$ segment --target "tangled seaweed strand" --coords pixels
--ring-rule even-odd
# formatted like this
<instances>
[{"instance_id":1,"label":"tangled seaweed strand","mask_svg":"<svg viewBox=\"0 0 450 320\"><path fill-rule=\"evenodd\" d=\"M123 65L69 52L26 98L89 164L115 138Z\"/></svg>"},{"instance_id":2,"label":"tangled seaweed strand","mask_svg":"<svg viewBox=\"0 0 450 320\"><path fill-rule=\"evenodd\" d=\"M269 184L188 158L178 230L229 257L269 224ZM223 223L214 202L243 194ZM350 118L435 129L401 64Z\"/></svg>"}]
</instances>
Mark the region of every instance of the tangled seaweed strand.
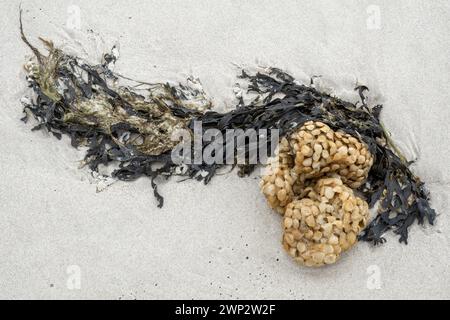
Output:
<instances>
[{"instance_id":1,"label":"tangled seaweed strand","mask_svg":"<svg viewBox=\"0 0 450 320\"><path fill-rule=\"evenodd\" d=\"M249 104L244 106L243 101L235 110L225 115L209 112L202 116L202 121L220 129L236 127L257 128L279 128L281 137L310 120L324 122L335 130L339 129L360 139L366 143L375 160L366 183L358 189L367 198L371 208L381 199L378 214L361 235L359 240L370 241L375 244L384 243L383 233L392 229L400 236L400 242L408 243L408 228L417 220L419 224L423 224L426 219L430 224L434 223L436 213L429 205L429 194L424 185L417 176L413 174L409 167L412 162L407 162L394 145L380 120L382 105L377 105L371 108L366 104L364 93L368 88L364 86L355 87L361 98L362 103L361 107L319 91L312 87L297 83L292 76L278 69L272 68L265 73L259 73L252 75L243 72L241 77L249 81L249 91L255 92L258 96Z\"/></svg>"},{"instance_id":2,"label":"tangled seaweed strand","mask_svg":"<svg viewBox=\"0 0 450 320\"><path fill-rule=\"evenodd\" d=\"M108 67L115 59L114 54L105 54L101 65L91 65L56 48L51 41L41 39L49 53L44 55L28 41L24 34L20 14L20 28L22 39L33 51L37 61L30 60L25 66L28 83L35 93L35 100L24 104L25 117L21 119L26 122L30 113L40 123L31 130L45 129L59 139L64 134L70 136L72 147L87 146L84 162L93 171L98 171L100 165L107 165L112 162L119 162L119 168L111 174L118 179L126 181L134 180L141 176L149 176L159 208L163 206L163 197L158 193L155 179L159 176L171 176L177 167L171 159L171 149L176 145L176 141L171 141L170 136L177 129L186 128L193 116L201 113L212 106L203 91L197 87L195 79L190 79L192 86L179 85L175 86L165 83L148 84L146 90L114 85L118 77ZM192 167L187 173L193 176L198 172ZM147 92L147 96L143 96L141 92Z\"/></svg>"},{"instance_id":3,"label":"tangled seaweed strand","mask_svg":"<svg viewBox=\"0 0 450 320\"><path fill-rule=\"evenodd\" d=\"M110 54L105 55L101 65L91 65L54 47L51 42L43 40L50 54L45 56L29 43L24 34L21 23L21 37L35 54L37 62L27 64L28 82L35 94L35 100L24 106L24 111L32 114L39 123L33 130L46 129L60 140L62 133L69 136L74 147L82 145L87 147L85 162L93 171L97 171L99 166L115 162L120 166L112 175L119 180L130 181L143 176L149 176L159 208L163 206L163 197L158 193L155 179L159 177L167 178L173 175L182 175L208 183L223 164L186 164L180 173L179 165L173 162L170 149L173 145L168 138L172 128L193 128L194 121L202 121L203 130L214 128L224 133L228 129L279 129L281 138L308 121L322 121L335 130L340 129L364 141L376 159L368 177L368 183L358 188L372 207L380 200L379 213L360 236L360 240L370 241L376 244L384 242L383 234L391 229L400 236L400 242L408 243L408 228L417 220L420 225L426 220L433 225L436 214L429 204L429 195L420 179L412 173L407 162L398 152L380 121L381 104L370 108L365 102L364 91L369 90L363 86L357 87L362 103L361 107L342 100L295 81L293 77L278 69L272 68L263 73L249 74L243 71L241 78L249 83L248 90L257 96L248 105L241 99L235 110L224 114L206 110L212 107L202 91L190 86L157 84L148 87L148 96L143 96L133 88L114 86L117 76L109 67L109 63L116 58ZM246 175L254 171L255 165L240 165L239 175ZM246 140L246 155L254 147ZM202 142L203 150L212 142ZM89 110L98 110L102 112L93 113ZM272 146L269 138L268 149Z\"/></svg>"}]
</instances>

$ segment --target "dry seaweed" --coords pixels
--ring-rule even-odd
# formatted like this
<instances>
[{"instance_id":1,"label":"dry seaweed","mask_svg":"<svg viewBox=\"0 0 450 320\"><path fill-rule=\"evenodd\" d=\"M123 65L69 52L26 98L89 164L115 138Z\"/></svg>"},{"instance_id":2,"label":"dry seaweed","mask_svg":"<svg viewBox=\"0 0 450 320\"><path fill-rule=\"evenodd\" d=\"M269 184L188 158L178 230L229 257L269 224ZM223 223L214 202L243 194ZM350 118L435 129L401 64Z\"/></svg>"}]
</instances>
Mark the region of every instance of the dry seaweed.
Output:
<instances>
[{"instance_id":1,"label":"dry seaweed","mask_svg":"<svg viewBox=\"0 0 450 320\"><path fill-rule=\"evenodd\" d=\"M26 114L32 114L39 124L32 130L45 129L59 139L64 134L69 136L73 147L87 146L84 162L96 172L101 164L119 163L112 175L119 180L130 181L143 176L149 177L159 208L163 205L164 198L158 193L156 179L179 175L208 183L223 164L186 164L181 167L172 160L171 151L176 143L169 138L175 130L181 128L193 130L195 121L201 121L203 131L213 128L225 133L227 129L279 129L281 137L310 120L319 120L329 125L332 129L340 129L363 140L368 146L376 160L369 174L368 182L358 190L368 199L371 207L380 200L379 213L361 235L361 240L370 241L376 244L384 242L383 234L391 229L400 236L400 242L407 243L409 227L416 221L422 225L426 219L432 225L436 215L429 205L429 195L420 179L411 172L410 165L398 151L380 121L381 105L370 107L366 104L365 92L369 89L363 85L356 88L361 98L361 106L348 102L319 91L313 87L313 77L309 86L296 82L292 76L276 68L253 74L242 71L240 78L248 83L248 91L257 96L247 105L241 97L235 110L225 113L210 111L211 105L204 92L195 86L195 80L191 78L191 85L171 85L167 83L145 84L145 89L117 85L118 75L108 68L116 58L113 53L105 54L101 64L92 65L82 60L64 53L49 41L41 39L48 50L48 55L44 55L28 41L24 34L21 22L21 37L36 55L36 60L30 60L26 65L28 83L35 93L34 101L23 106ZM256 166L252 164L239 164L239 175L244 176L250 174ZM246 157L254 146L246 140ZM268 151L273 146L269 130ZM202 149L207 148L210 142L202 142Z\"/></svg>"},{"instance_id":2,"label":"dry seaweed","mask_svg":"<svg viewBox=\"0 0 450 320\"><path fill-rule=\"evenodd\" d=\"M307 86L297 83L294 78L278 69L268 69L266 73L259 73L252 75L243 72L241 77L249 81L249 90L255 92L258 96L249 104L240 106L228 115L213 114L209 112L202 117L203 122L207 119L212 127L238 126L242 127L247 125L259 128L279 128L284 135L309 120L317 120L325 123L335 130L339 129L359 138L365 142L376 159L368 177L368 182L358 190L369 200L371 208L381 199L378 214L362 234L360 240L371 241L376 244L384 242L383 234L387 231L393 229L395 233L400 234L400 242L407 243L409 227L416 221L422 225L426 219L430 225L434 223L436 213L429 205L429 194L424 185L417 176L413 174L410 168L411 162L407 162L395 146L380 120L381 105L370 107L366 104L364 93L368 88L364 86L355 87L361 98L361 105L359 106L319 91L311 86ZM219 124L225 116L227 120L226 125Z\"/></svg>"},{"instance_id":3,"label":"dry seaweed","mask_svg":"<svg viewBox=\"0 0 450 320\"><path fill-rule=\"evenodd\" d=\"M63 133L69 136L73 147L86 146L87 150L84 161L92 170L97 171L100 164L107 165L112 162L119 162L119 167L112 175L121 180L132 180L144 175L151 177L153 188L160 207L163 203L163 199L158 193L154 179L158 176L172 173L176 166L171 160L170 152L177 142L170 140L172 133L178 129L187 128L190 118L205 111L211 107L211 103L206 97L204 92L198 87L197 79L189 79L189 85L172 85L168 83L150 84L135 90L131 87L114 85L118 77L109 68L109 63L115 59L113 53L104 55L104 61L98 65L91 65L80 59L66 54L54 46L52 42L41 39L48 52L47 56L43 54L26 39L20 16L20 30L22 39L31 49L36 57L36 61L32 59L25 65L29 85L35 93L34 100L24 105L25 117L21 119L26 122L30 113L40 123L31 130L45 129L59 139Z\"/></svg>"}]
</instances>

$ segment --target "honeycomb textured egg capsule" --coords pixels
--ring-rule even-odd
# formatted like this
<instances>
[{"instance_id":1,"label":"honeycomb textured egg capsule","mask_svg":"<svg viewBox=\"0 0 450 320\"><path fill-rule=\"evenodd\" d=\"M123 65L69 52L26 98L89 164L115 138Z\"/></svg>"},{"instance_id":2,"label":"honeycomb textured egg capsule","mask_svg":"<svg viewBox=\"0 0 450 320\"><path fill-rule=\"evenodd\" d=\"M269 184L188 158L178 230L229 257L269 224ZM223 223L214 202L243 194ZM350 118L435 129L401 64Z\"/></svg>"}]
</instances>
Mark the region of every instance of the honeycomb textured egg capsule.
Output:
<instances>
[{"instance_id":1,"label":"honeycomb textured egg capsule","mask_svg":"<svg viewBox=\"0 0 450 320\"><path fill-rule=\"evenodd\" d=\"M333 131L330 127L321 122L314 122L310 121L305 123L300 129L290 135L289 142L291 149L291 153L294 158L294 167L299 179L303 181L309 179L318 178L332 174L336 174L340 176L344 183L354 189L360 187L366 180L370 169L373 163L373 158L366 145L350 135L346 133Z\"/></svg>"},{"instance_id":2,"label":"honeycomb textured egg capsule","mask_svg":"<svg viewBox=\"0 0 450 320\"><path fill-rule=\"evenodd\" d=\"M280 141L275 156L269 159L266 173L262 178L260 185L269 205L280 214L284 214L287 205L293 200L304 197L304 190L307 186L312 184L318 179L324 177L337 176L348 186L354 189L359 188L366 180L370 169L373 163L373 158L366 145L348 134L340 132L334 132L330 127L323 123L310 121L305 123L302 127Z\"/></svg>"},{"instance_id":3,"label":"honeycomb textured egg capsule","mask_svg":"<svg viewBox=\"0 0 450 320\"><path fill-rule=\"evenodd\" d=\"M367 226L369 211L367 202L355 195L352 189L344 185L340 178L327 178L318 180L314 186L307 188L308 194L305 198L291 202L287 206L283 220L283 247L294 260L303 265L310 267L336 263L342 252L349 250L357 241L358 234Z\"/></svg>"},{"instance_id":4,"label":"honeycomb textured egg capsule","mask_svg":"<svg viewBox=\"0 0 450 320\"><path fill-rule=\"evenodd\" d=\"M260 185L270 207L283 215L283 248L299 263L306 266L321 266L335 263L342 253L354 246L361 231L367 226L369 212L368 203L356 195L353 190L365 183L374 160L366 145L354 137L344 132L332 130L329 126L321 122L309 121L280 141L274 157L270 158L266 172L262 177Z\"/></svg>"}]
</instances>

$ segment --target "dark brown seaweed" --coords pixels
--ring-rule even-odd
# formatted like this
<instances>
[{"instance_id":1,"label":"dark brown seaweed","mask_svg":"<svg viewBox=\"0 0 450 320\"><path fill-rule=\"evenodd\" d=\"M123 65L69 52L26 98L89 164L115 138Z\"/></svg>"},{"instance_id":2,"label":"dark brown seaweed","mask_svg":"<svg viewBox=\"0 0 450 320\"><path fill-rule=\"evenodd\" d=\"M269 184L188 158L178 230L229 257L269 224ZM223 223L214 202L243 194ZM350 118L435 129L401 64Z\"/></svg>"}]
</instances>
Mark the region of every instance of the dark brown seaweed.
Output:
<instances>
[{"instance_id":1,"label":"dark brown seaweed","mask_svg":"<svg viewBox=\"0 0 450 320\"><path fill-rule=\"evenodd\" d=\"M193 107L192 97L203 98L202 93L193 88L181 85L157 84L150 89L151 97L147 100L131 87L112 88L108 83L120 77L107 67L116 57L107 53L102 64L90 65L55 48L51 42L43 40L49 51L49 55L45 56L29 43L24 34L21 23L21 37L37 57L37 63L28 69L28 82L34 93L34 100L23 107L25 112L34 116L38 123L32 130L45 129L59 139L63 134L70 137L72 146L88 146L84 162L95 172L101 164L118 163L118 169L112 173L115 178L125 181L131 181L143 176L149 177L159 207L163 206L164 200L157 190L157 180L179 175L208 183L223 165L217 164L187 164L183 172L177 172L178 165L173 162L169 145L167 128L174 126L193 129L193 121L201 121L204 130L214 128L224 133L226 129L279 129L281 137L310 120L321 120L335 130L339 129L359 138L365 142L376 159L368 177L368 182L359 189L372 207L380 200L379 213L359 238L376 244L384 242L383 234L390 230L400 235L399 241L407 244L409 227L415 222L423 224L425 220L433 224L437 213L429 206L429 195L420 179L412 173L407 162L397 150L380 121L381 105L368 107L364 93L369 89L363 85L356 88L361 99L360 106L316 90L313 86L313 77L310 85L299 84L292 76L276 68L271 68L267 72L252 74L242 71L240 78L248 83L248 91L256 95L255 99L246 105L241 97L235 110L225 113L209 112L210 102L204 102L201 108ZM111 125L105 125L101 114L80 113L74 105L82 103L98 103L108 106L108 117L116 116L115 111L122 108L128 116L137 118L144 124L154 126L154 131L144 136L142 127L127 120L116 121ZM148 138L152 141L144 148L130 139L123 141L124 136L139 136ZM239 176L249 175L256 166L252 164L239 165ZM251 147L247 142L246 149L247 155ZM202 149L210 144L202 141Z\"/></svg>"}]
</instances>

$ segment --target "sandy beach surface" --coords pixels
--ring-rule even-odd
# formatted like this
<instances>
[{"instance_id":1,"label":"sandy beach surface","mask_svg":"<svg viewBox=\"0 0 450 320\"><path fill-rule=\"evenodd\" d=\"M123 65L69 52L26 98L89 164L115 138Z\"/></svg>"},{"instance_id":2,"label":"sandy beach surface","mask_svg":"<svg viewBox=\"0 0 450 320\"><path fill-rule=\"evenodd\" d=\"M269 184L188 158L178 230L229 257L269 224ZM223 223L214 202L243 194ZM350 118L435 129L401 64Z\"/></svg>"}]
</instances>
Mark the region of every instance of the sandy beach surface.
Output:
<instances>
[{"instance_id":1,"label":"sandy beach surface","mask_svg":"<svg viewBox=\"0 0 450 320\"><path fill-rule=\"evenodd\" d=\"M217 299L342 299L450 298L450 171L449 167L450 147L450 92L450 2L446 1L186 1L75 1L21 0L0 2L0 79L0 298L75 299ZM83 46L93 59L116 43L120 44L120 56L115 70L133 78L151 81L181 81L190 74L199 77L218 110L227 110L234 106L233 86L236 80L237 66L271 65L284 69L301 79L320 74L325 85L345 96L359 83L369 86L371 99L384 103L383 120L407 157L418 161L412 166L428 185L438 216L436 226L412 227L408 245L399 244L396 236L387 234L387 243L379 247L361 242L335 265L319 269L300 268L284 252L281 246L281 218L268 208L259 190L257 176L241 179L234 173L217 177L207 186L194 181L178 183L173 179L161 185L161 192L166 198L164 209L157 209L149 180L144 178L132 183L118 182L98 194L88 171L77 169L84 153L71 147L68 138L58 142L43 131L31 132L31 125L22 123L20 98L27 93L22 66L30 52L20 40L18 18L20 2L24 11L24 26L30 40L37 45L39 36L52 39L57 44L69 44L78 54ZM78 45L74 40L80 33L86 36Z\"/></svg>"}]
</instances>

